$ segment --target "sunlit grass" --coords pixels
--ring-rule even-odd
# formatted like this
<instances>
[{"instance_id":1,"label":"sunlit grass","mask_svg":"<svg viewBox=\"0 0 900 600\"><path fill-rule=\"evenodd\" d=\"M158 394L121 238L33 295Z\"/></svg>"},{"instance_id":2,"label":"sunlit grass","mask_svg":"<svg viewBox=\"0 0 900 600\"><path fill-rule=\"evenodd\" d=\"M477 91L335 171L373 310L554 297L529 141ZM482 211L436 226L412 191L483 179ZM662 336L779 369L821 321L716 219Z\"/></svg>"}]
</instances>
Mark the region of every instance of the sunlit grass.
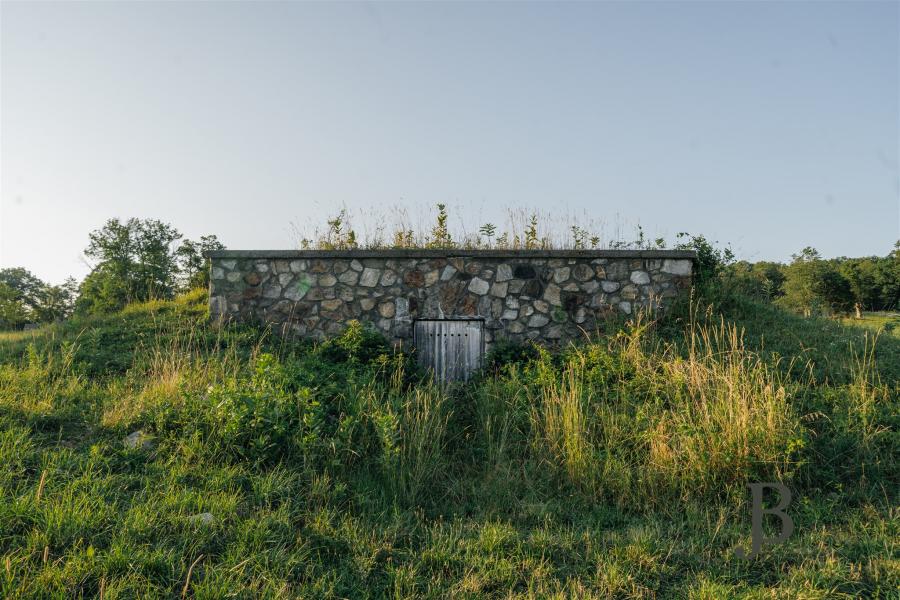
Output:
<instances>
[{"instance_id":1,"label":"sunlit grass","mask_svg":"<svg viewBox=\"0 0 900 600\"><path fill-rule=\"evenodd\" d=\"M793 317L748 310L738 319L713 315L657 326L641 318L615 334L486 373L463 387L439 388L418 377L410 362L355 328L343 339L318 345L286 343L254 329L206 326L201 296L168 303L147 303L110 317L56 326L0 342L0 597L224 597L567 598L894 597L900 583L898 497L897 380L889 374L894 340L827 322L802 322L788 332L765 329L774 320L794 325ZM749 542L746 482L783 480L794 490L795 535L753 561L738 561L732 550ZM153 442L146 448L126 448L122 438L140 428Z\"/></svg>"},{"instance_id":2,"label":"sunlit grass","mask_svg":"<svg viewBox=\"0 0 900 600\"><path fill-rule=\"evenodd\" d=\"M865 328L877 332L881 332L887 335L891 335L896 337L900 337L900 313L896 312L864 312L861 319L857 319L853 317L842 318L841 323L848 326Z\"/></svg>"}]
</instances>

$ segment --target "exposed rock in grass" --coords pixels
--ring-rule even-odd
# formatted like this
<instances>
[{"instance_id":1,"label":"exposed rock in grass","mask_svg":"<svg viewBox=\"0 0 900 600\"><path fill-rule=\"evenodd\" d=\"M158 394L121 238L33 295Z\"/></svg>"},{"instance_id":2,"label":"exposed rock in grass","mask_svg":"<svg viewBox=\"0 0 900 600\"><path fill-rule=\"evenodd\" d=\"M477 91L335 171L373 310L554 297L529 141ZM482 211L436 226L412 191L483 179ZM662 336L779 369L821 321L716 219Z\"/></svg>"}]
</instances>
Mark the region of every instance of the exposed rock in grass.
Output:
<instances>
[{"instance_id":1,"label":"exposed rock in grass","mask_svg":"<svg viewBox=\"0 0 900 600\"><path fill-rule=\"evenodd\" d=\"M204 513L196 514L188 517L188 521L192 524L209 525L213 524L215 520L214 516L210 513L206 512Z\"/></svg>"},{"instance_id":2,"label":"exposed rock in grass","mask_svg":"<svg viewBox=\"0 0 900 600\"><path fill-rule=\"evenodd\" d=\"M125 437L123 441L126 447L130 449L138 449L147 450L152 449L154 444L152 436L150 436L141 430L138 430Z\"/></svg>"}]
</instances>

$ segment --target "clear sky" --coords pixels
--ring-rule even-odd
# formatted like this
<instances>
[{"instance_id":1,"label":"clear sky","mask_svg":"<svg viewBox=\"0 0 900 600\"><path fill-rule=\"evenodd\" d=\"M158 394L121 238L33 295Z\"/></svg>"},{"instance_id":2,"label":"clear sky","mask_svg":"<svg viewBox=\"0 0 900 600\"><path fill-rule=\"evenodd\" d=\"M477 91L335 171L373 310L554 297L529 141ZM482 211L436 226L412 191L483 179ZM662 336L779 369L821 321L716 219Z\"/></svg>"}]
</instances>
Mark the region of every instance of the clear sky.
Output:
<instances>
[{"instance_id":1,"label":"clear sky","mask_svg":"<svg viewBox=\"0 0 900 600\"><path fill-rule=\"evenodd\" d=\"M653 236L695 231L732 245L742 258L785 260L808 244L827 256L886 254L900 236L898 2L725 2L687 3L133 3L0 3L0 267L23 266L52 282L87 273L81 254L89 233L110 217L159 217L192 237L214 232L229 248L290 248L296 244L295 228L321 222L343 205L361 222L373 207L407 206L414 212L445 201L468 226L501 221L509 208L590 215L601 222L639 223Z\"/></svg>"}]
</instances>

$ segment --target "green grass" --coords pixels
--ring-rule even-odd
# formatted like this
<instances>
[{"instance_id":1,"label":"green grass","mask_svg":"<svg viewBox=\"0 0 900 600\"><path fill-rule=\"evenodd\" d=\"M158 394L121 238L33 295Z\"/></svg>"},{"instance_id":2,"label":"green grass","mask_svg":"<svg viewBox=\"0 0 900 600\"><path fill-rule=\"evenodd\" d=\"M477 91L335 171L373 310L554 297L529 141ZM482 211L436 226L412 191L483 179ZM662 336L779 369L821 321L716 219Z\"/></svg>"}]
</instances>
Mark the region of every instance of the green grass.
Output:
<instances>
[{"instance_id":1,"label":"green grass","mask_svg":"<svg viewBox=\"0 0 900 600\"><path fill-rule=\"evenodd\" d=\"M803 381L810 374L817 383L845 384L852 380L858 357L868 348L874 348L877 372L884 381L900 381L900 339L883 328L881 319L866 319L861 327L859 321L841 321L823 318L807 318L782 310L770 304L737 298L728 303L724 317L741 331L745 345L760 354L770 363L778 363L780 369ZM724 315L695 309L698 321L711 326L719 323ZM679 339L683 329L676 328L669 336L673 339ZM686 307L679 322L688 320ZM866 313L866 315L883 315L889 313Z\"/></svg>"},{"instance_id":2,"label":"green grass","mask_svg":"<svg viewBox=\"0 0 900 600\"><path fill-rule=\"evenodd\" d=\"M841 319L841 324L865 328L877 332L881 332L885 335L891 335L895 337L900 337L900 313L896 312L864 312L861 319L851 318L845 318Z\"/></svg>"},{"instance_id":3,"label":"green grass","mask_svg":"<svg viewBox=\"0 0 900 600\"><path fill-rule=\"evenodd\" d=\"M407 357L391 354L382 340L356 326L341 338L316 345L287 343L251 327L215 329L207 324L200 294L176 301L132 306L122 314L0 336L0 598L140 597L529 598L897 598L900 584L897 339L884 335L866 345L866 331L830 321L800 319L764 305L744 303L707 318L670 319L659 328L636 322L624 330L557 354L516 352L468 385L445 390L429 385ZM746 483L778 480L792 486L795 535L749 562L734 557L734 547L750 543ZM150 448L128 449L122 439L136 429L153 438ZM214 521L203 525L190 517L209 512Z\"/></svg>"}]
</instances>

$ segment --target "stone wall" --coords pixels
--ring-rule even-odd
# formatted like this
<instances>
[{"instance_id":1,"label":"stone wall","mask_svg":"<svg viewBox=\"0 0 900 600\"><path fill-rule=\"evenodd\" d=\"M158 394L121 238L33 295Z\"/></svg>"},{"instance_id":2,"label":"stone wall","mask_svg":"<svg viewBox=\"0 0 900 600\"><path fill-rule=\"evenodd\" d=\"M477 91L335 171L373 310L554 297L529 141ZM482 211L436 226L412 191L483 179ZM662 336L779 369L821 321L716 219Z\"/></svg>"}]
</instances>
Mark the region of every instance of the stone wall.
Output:
<instances>
[{"instance_id":1,"label":"stone wall","mask_svg":"<svg viewBox=\"0 0 900 600\"><path fill-rule=\"evenodd\" d=\"M321 338L339 333L351 318L370 323L395 342L411 340L413 320L421 318L484 318L486 344L502 338L556 342L572 339L594 330L597 323L612 313L632 314L641 307L658 306L690 286L694 252L674 251L492 251L388 250L380 251L211 251L210 311L213 318L270 322L281 332Z\"/></svg>"}]
</instances>

